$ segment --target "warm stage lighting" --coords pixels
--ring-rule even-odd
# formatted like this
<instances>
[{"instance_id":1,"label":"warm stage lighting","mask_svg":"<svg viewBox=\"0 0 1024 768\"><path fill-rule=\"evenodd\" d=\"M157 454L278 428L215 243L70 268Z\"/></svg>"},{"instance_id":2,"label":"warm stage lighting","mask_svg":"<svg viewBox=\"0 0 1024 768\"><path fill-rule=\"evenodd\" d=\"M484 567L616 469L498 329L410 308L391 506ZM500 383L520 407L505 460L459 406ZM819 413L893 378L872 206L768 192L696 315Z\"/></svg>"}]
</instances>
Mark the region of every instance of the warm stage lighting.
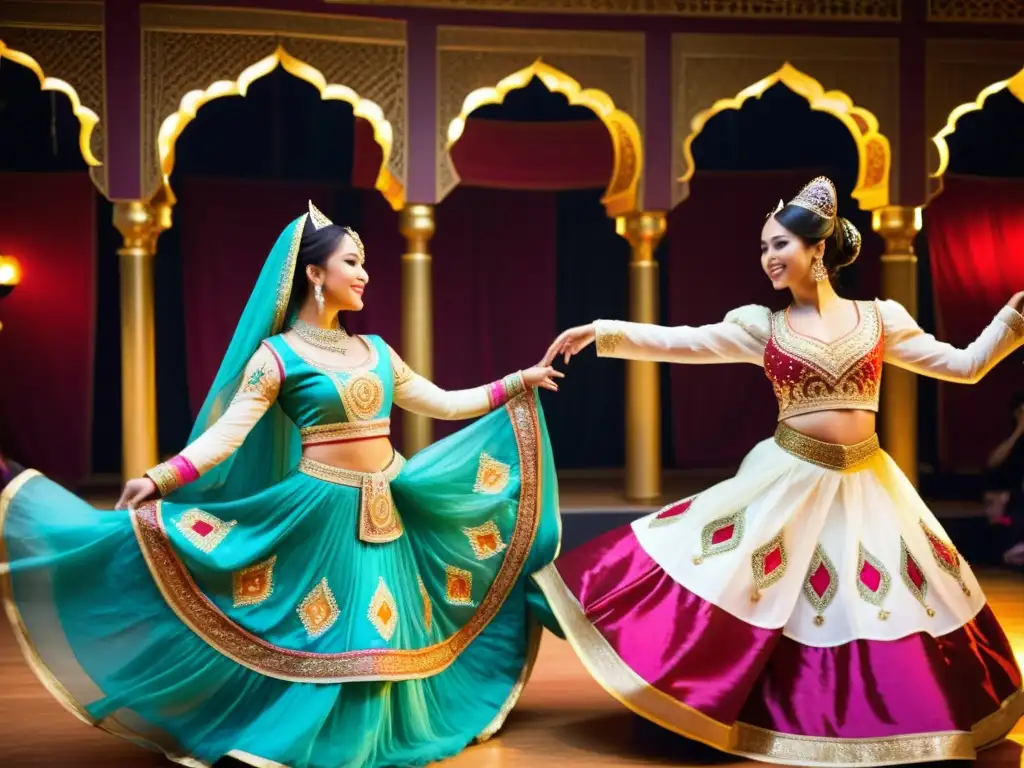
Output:
<instances>
[{"instance_id":1,"label":"warm stage lighting","mask_svg":"<svg viewBox=\"0 0 1024 768\"><path fill-rule=\"evenodd\" d=\"M22 274L20 263L12 256L0 255L0 298L6 297L20 282Z\"/></svg>"}]
</instances>

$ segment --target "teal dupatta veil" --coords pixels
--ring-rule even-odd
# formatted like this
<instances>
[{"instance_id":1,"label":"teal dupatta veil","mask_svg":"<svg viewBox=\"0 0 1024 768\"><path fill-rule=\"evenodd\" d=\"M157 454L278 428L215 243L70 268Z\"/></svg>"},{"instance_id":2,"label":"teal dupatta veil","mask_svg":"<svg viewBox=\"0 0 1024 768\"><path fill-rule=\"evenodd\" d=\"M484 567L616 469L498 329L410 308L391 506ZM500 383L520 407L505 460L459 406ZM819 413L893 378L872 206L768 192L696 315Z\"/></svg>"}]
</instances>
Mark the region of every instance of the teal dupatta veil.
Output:
<instances>
[{"instance_id":1,"label":"teal dupatta veil","mask_svg":"<svg viewBox=\"0 0 1024 768\"><path fill-rule=\"evenodd\" d=\"M238 323L222 363L193 427L189 439L190 444L212 426L226 409L239 389L247 363L262 341L285 330L296 262L303 232L310 214L303 214L282 231L270 252ZM298 430L276 403L254 427L243 443L231 456L199 478L170 495L169 500L180 503L209 503L244 498L279 482L297 463L301 450Z\"/></svg>"}]
</instances>

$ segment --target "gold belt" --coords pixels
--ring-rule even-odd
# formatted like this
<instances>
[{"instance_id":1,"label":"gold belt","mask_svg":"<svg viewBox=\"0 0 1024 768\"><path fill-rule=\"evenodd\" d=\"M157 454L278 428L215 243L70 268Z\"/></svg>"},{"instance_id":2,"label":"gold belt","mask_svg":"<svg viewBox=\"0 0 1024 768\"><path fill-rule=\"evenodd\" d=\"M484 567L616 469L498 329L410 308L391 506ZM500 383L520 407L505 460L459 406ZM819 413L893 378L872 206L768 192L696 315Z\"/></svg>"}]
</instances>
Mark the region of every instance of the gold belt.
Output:
<instances>
[{"instance_id":1,"label":"gold belt","mask_svg":"<svg viewBox=\"0 0 1024 768\"><path fill-rule=\"evenodd\" d=\"M850 469L872 457L880 449L877 434L859 443L851 445L845 445L823 442L803 434L783 424L779 424L774 435L775 441L779 447L794 456L824 468L839 471Z\"/></svg>"},{"instance_id":2,"label":"gold belt","mask_svg":"<svg viewBox=\"0 0 1024 768\"><path fill-rule=\"evenodd\" d=\"M375 420L362 422L347 422L324 424L301 428L300 433L302 446L345 441L390 435L390 418L384 418Z\"/></svg>"},{"instance_id":3,"label":"gold belt","mask_svg":"<svg viewBox=\"0 0 1024 768\"><path fill-rule=\"evenodd\" d=\"M298 466L299 472L330 483L361 489L358 533L360 540L369 543L386 543L400 538L404 529L390 490L390 484L399 474L405 463L404 457L396 453L391 463L381 471L369 473L339 468L302 457Z\"/></svg>"}]
</instances>

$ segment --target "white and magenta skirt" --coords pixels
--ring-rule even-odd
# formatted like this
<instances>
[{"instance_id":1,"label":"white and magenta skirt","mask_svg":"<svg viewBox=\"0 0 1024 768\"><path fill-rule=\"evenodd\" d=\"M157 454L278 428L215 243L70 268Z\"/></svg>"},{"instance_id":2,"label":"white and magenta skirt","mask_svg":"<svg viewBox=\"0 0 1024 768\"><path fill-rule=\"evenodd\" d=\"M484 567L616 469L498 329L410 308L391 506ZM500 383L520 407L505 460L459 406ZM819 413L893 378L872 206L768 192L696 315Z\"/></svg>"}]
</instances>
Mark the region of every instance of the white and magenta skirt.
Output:
<instances>
[{"instance_id":1,"label":"white and magenta skirt","mask_svg":"<svg viewBox=\"0 0 1024 768\"><path fill-rule=\"evenodd\" d=\"M535 576L578 655L596 680L627 707L658 725L727 752L759 760L808 766L875 766L974 758L978 750L1001 741L1024 713L1021 671L974 575L921 498L875 438L853 447L821 443L780 425L774 439L756 445L733 478L607 534L559 558Z\"/></svg>"}]
</instances>

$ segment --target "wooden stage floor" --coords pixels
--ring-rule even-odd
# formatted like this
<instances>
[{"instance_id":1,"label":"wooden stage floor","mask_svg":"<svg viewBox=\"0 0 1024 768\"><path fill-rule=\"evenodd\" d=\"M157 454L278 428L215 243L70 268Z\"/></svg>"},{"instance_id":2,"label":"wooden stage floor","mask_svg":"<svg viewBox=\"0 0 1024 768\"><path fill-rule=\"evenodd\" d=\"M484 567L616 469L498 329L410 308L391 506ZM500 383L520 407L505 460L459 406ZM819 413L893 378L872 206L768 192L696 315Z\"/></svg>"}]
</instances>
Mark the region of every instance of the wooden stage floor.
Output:
<instances>
[{"instance_id":1,"label":"wooden stage floor","mask_svg":"<svg viewBox=\"0 0 1024 768\"><path fill-rule=\"evenodd\" d=\"M591 679L566 643L546 634L532 680L503 731L490 742L473 747L443 764L444 768L525 768L537 766L714 766L765 765L732 758L660 731L626 712ZM54 702L25 665L6 621L1 621L0 644L0 761L5 766L144 768L174 765L157 756L82 724ZM1024 667L1024 576L995 571L981 574L989 600L1011 638L1019 661ZM1024 768L1024 724L1018 725L1011 740L984 754L975 764L981 768Z\"/></svg>"}]
</instances>

